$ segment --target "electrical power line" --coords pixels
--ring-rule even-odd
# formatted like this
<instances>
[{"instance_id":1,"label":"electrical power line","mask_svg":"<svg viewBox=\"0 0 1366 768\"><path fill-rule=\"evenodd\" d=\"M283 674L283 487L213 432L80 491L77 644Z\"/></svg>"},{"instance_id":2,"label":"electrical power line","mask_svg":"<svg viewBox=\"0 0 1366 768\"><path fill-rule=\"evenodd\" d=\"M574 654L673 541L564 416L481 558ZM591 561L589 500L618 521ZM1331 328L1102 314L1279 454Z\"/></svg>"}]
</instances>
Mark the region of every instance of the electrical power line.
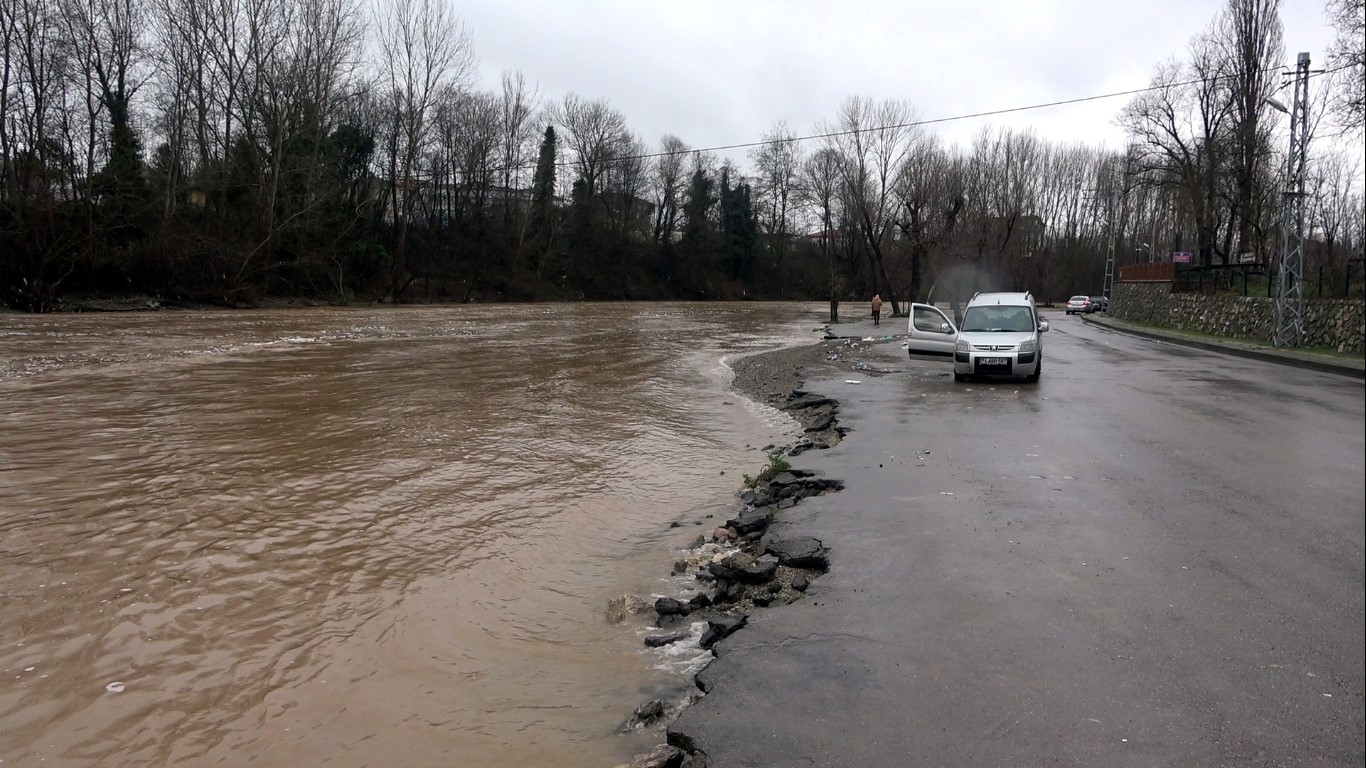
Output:
<instances>
[{"instance_id":1,"label":"electrical power line","mask_svg":"<svg viewBox=\"0 0 1366 768\"><path fill-rule=\"evenodd\" d=\"M755 141L688 149L674 152L657 152L608 158L605 163L611 163L750 148L776 143L795 143L865 133L871 133L974 119L1095 101L1199 84L1238 77L1236 74L1229 74L1089 96L987 111L913 121L904 123L768 140ZM1315 77L1348 69L1355 65L1349 64L1326 70L1314 70L1310 74ZM535 164L528 164L492 169L491 173L535 168ZM1295 74L1286 67L1282 65L1263 69L1259 72L1280 71L1287 76ZM557 167L572 168L575 164L572 160L555 163Z\"/></svg>"}]
</instances>

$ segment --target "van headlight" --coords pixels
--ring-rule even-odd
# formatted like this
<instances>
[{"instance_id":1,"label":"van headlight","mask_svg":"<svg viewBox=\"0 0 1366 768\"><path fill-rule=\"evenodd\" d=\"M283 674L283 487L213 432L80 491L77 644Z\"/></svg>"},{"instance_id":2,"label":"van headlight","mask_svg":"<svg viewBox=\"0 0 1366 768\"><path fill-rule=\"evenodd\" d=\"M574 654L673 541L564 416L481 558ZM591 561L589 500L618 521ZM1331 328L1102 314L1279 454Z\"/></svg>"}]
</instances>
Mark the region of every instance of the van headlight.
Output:
<instances>
[{"instance_id":1,"label":"van headlight","mask_svg":"<svg viewBox=\"0 0 1366 768\"><path fill-rule=\"evenodd\" d=\"M963 353L970 353L971 347L968 341L959 339L956 344L956 352Z\"/></svg>"},{"instance_id":2,"label":"van headlight","mask_svg":"<svg viewBox=\"0 0 1366 768\"><path fill-rule=\"evenodd\" d=\"M1024 354L1035 352L1037 345L1035 339L1029 339L1019 343L1018 352Z\"/></svg>"}]
</instances>

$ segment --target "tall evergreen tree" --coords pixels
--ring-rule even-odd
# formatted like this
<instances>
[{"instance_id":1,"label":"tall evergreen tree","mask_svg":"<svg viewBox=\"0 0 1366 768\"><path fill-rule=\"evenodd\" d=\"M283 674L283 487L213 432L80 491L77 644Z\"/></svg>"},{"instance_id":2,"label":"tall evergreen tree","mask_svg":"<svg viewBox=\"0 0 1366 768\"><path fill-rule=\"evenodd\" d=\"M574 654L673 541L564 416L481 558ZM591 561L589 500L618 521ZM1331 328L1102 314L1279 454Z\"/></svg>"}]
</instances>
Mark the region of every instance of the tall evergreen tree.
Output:
<instances>
[{"instance_id":1,"label":"tall evergreen tree","mask_svg":"<svg viewBox=\"0 0 1366 768\"><path fill-rule=\"evenodd\" d=\"M105 166L93 181L93 190L101 202L100 206L105 222L105 236L110 242L122 244L142 236L141 219L145 217L149 187L143 174L142 145L136 132L129 123L126 97L109 100L111 127L109 131L109 158Z\"/></svg>"},{"instance_id":2,"label":"tall evergreen tree","mask_svg":"<svg viewBox=\"0 0 1366 768\"><path fill-rule=\"evenodd\" d=\"M684 223L682 241L689 246L688 250L694 254L701 251L710 241L713 228L708 213L718 200L713 191L715 183L702 168L693 173L687 193L686 201L683 207Z\"/></svg>"},{"instance_id":3,"label":"tall evergreen tree","mask_svg":"<svg viewBox=\"0 0 1366 768\"><path fill-rule=\"evenodd\" d=\"M708 215L718 200L714 192L715 182L702 168L697 168L691 177L682 211L684 220L682 233L677 251L683 265L682 274L685 282L699 282L706 274L715 244L714 226Z\"/></svg>"},{"instance_id":4,"label":"tall evergreen tree","mask_svg":"<svg viewBox=\"0 0 1366 768\"><path fill-rule=\"evenodd\" d=\"M551 228L556 180L557 137L553 126L546 126L533 177L530 226L533 240L543 242L548 241Z\"/></svg>"},{"instance_id":5,"label":"tall evergreen tree","mask_svg":"<svg viewBox=\"0 0 1366 768\"><path fill-rule=\"evenodd\" d=\"M752 199L752 186L746 182L737 186L733 193L735 197L733 219L733 230L731 235L732 251L734 258L734 276L748 278L753 277L757 251L758 237L758 222Z\"/></svg>"},{"instance_id":6,"label":"tall evergreen tree","mask_svg":"<svg viewBox=\"0 0 1366 768\"><path fill-rule=\"evenodd\" d=\"M757 221L753 208L750 185L742 181L731 187L728 170L723 170L721 180L720 203L720 215L723 238L723 251L721 255L732 278L751 275L757 244Z\"/></svg>"}]
</instances>

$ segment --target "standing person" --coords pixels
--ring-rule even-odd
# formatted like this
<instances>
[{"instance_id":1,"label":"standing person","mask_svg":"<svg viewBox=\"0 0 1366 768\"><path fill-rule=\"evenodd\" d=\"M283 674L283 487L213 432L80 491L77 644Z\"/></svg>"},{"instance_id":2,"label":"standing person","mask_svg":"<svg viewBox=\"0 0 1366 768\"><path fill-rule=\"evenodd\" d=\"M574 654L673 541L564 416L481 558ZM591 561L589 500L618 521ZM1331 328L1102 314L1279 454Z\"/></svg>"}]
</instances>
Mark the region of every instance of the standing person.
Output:
<instances>
[{"instance_id":1,"label":"standing person","mask_svg":"<svg viewBox=\"0 0 1366 768\"><path fill-rule=\"evenodd\" d=\"M880 314L882 303L879 295L875 294L871 300L871 312L875 325L880 325Z\"/></svg>"}]
</instances>

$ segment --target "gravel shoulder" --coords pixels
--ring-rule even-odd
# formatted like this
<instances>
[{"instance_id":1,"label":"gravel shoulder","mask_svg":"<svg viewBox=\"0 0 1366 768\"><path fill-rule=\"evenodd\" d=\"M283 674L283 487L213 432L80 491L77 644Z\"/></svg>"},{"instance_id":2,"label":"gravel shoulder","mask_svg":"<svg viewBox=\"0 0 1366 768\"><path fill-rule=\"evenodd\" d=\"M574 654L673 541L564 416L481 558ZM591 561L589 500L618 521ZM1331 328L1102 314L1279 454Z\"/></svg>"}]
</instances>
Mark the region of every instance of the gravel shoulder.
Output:
<instances>
[{"instance_id":1,"label":"gravel shoulder","mask_svg":"<svg viewBox=\"0 0 1366 768\"><path fill-rule=\"evenodd\" d=\"M731 388L754 401L775 407L785 401L792 391L802 389L807 381L843 374L850 378L884 375L898 371L905 358L890 351L886 342L850 338L825 340L814 344L778 349L737 358L730 363L734 375ZM896 345L890 345L900 352Z\"/></svg>"},{"instance_id":2,"label":"gravel shoulder","mask_svg":"<svg viewBox=\"0 0 1366 768\"><path fill-rule=\"evenodd\" d=\"M614 622L630 614L657 614L656 633L645 640L649 648L695 640L684 622L704 616L707 629L696 642L715 655L714 645L729 634L744 630L752 613L801 601L808 585L828 570L827 548L817 539L806 537L781 538L769 530L770 523L805 497L843 489L843 481L794 467L790 469L768 466L740 490L741 512L713 530L699 536L689 548L689 554L674 564L674 574L696 573L701 590L649 602L630 595L608 611ZM788 412L801 428L796 443L778 450L792 459L807 451L828 448L838 444L846 431L838 422L839 402L816 393L804 393L804 383L822 378L856 381L898 372L899 345L874 337L849 337L751 354L731 361L733 390L749 399ZM668 730L668 740L621 768L704 768L709 764L687 735ZM714 677L695 676L696 689L676 701L652 700L641 703L622 728L632 730L675 718L710 690Z\"/></svg>"}]
</instances>

